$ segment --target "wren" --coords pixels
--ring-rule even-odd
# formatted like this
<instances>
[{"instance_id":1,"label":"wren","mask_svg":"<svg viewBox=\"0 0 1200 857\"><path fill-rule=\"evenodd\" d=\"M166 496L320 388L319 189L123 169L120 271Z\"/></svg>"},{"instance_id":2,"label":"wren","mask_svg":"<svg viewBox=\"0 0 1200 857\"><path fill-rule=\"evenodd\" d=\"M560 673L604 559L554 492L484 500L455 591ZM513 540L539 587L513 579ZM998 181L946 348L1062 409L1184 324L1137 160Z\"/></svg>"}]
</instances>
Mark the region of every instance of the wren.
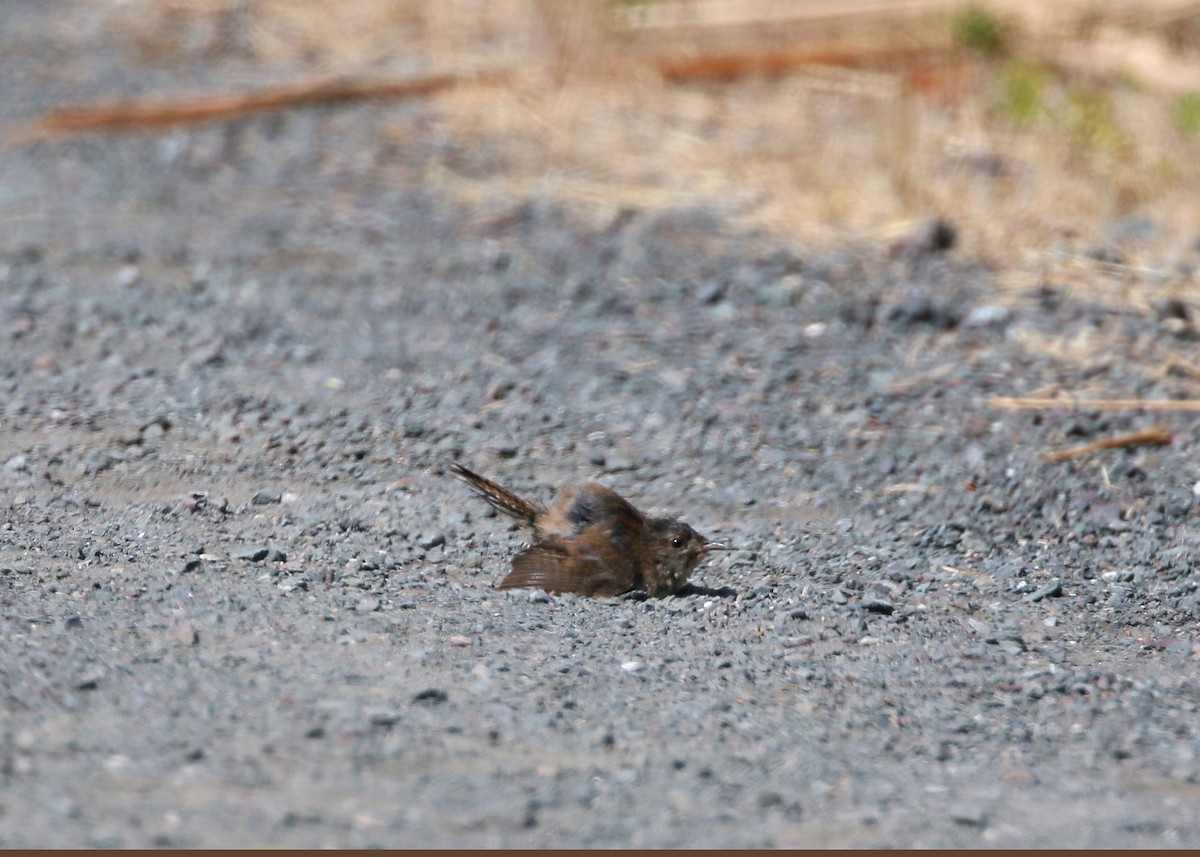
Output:
<instances>
[{"instance_id":1,"label":"wren","mask_svg":"<svg viewBox=\"0 0 1200 857\"><path fill-rule=\"evenodd\" d=\"M676 519L646 516L616 492L596 482L562 487L549 507L527 500L456 463L448 463L449 469L496 509L532 530L533 544L514 558L510 572L500 581L499 589L538 588L551 593L573 593L589 596L615 596L639 589L659 598L679 592L707 552L729 549L725 544L706 540L687 524Z\"/></svg>"}]
</instances>

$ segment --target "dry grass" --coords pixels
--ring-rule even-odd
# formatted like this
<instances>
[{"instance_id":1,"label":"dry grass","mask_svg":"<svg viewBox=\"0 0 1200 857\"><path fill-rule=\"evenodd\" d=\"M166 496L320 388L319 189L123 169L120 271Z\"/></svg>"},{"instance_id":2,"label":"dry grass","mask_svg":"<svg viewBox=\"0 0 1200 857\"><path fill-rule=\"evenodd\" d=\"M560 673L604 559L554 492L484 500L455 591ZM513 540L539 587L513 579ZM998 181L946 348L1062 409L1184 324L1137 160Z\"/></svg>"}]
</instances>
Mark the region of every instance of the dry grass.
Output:
<instances>
[{"instance_id":1,"label":"dry grass","mask_svg":"<svg viewBox=\"0 0 1200 857\"><path fill-rule=\"evenodd\" d=\"M891 235L912 219L938 214L959 225L963 252L996 265L1014 292L1047 280L1088 289L1107 301L1146 304L1160 295L1189 293L1195 284L1176 267L1195 258L1200 212L1194 203L1200 168L1200 82L1200 13L1179 0L1132 4L996 0L989 6L1007 27L1003 49L990 57L963 49L954 32L963 19L962 4L935 0L807 0L661 0L649 3L537 0L455 3L432 0L362 0L338 6L314 0L144 0L121 5L123 26L142 61L162 62L240 52L275 67L324 74L433 74L498 68L516 72L509 87L453 90L432 101L446 129L462 150L487 150L486 166L445 163L430 169L428 181L487 212L502 212L531 197L559 201L602 223L623 208L704 207L720 209L735 224L775 231L810 246ZM1083 251L1105 240L1113 223L1137 215L1151 219L1153 233L1126 239L1118 267L1095 262ZM673 75L698 76L707 69L739 76L734 82L667 82Z\"/></svg>"}]
</instances>

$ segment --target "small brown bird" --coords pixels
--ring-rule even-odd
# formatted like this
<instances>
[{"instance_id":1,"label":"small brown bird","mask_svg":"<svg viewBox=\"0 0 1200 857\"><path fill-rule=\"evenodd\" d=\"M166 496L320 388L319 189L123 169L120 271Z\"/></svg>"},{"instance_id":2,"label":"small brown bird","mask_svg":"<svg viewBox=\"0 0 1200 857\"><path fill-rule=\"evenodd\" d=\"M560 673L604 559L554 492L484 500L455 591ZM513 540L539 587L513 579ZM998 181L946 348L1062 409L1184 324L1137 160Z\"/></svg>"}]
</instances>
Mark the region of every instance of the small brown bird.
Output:
<instances>
[{"instance_id":1,"label":"small brown bird","mask_svg":"<svg viewBox=\"0 0 1200 857\"><path fill-rule=\"evenodd\" d=\"M455 462L448 465L450 469L493 507L532 529L534 544L515 557L509 574L500 583L498 588L538 588L554 593L570 592L590 596L613 596L640 589L657 598L678 592L707 552L728 549L724 544L707 541L686 523L670 518L649 518L612 490L595 482L563 487L549 508L526 500Z\"/></svg>"}]
</instances>

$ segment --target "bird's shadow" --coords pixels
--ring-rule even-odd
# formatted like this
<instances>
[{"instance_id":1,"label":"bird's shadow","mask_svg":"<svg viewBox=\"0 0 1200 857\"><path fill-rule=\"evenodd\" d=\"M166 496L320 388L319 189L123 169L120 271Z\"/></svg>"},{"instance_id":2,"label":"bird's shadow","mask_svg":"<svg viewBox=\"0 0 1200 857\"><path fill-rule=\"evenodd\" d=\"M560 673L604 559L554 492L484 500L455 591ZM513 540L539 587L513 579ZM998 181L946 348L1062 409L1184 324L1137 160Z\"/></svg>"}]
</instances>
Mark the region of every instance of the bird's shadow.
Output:
<instances>
[{"instance_id":1,"label":"bird's shadow","mask_svg":"<svg viewBox=\"0 0 1200 857\"><path fill-rule=\"evenodd\" d=\"M673 597L684 597L697 596L727 598L737 597L737 590L727 586L716 588L712 588L691 583L687 583L675 593ZM635 590L622 596L624 600L639 601L647 601L651 596L643 590Z\"/></svg>"}]
</instances>

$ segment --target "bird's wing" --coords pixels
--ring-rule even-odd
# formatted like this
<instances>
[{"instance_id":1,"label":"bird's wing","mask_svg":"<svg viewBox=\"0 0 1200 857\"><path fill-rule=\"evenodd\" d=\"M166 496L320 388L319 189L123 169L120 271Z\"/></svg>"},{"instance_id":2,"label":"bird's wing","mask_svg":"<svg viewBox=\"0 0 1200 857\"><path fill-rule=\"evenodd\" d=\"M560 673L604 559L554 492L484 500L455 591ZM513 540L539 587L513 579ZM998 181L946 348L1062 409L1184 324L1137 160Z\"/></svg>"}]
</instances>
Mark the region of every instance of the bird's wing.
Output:
<instances>
[{"instance_id":1,"label":"bird's wing","mask_svg":"<svg viewBox=\"0 0 1200 857\"><path fill-rule=\"evenodd\" d=\"M539 588L552 593L568 592L590 596L614 596L633 590L635 582L625 563L606 563L598 555L591 553L574 543L554 540L534 545L515 557L510 573L499 584L500 589L523 588Z\"/></svg>"}]
</instances>

